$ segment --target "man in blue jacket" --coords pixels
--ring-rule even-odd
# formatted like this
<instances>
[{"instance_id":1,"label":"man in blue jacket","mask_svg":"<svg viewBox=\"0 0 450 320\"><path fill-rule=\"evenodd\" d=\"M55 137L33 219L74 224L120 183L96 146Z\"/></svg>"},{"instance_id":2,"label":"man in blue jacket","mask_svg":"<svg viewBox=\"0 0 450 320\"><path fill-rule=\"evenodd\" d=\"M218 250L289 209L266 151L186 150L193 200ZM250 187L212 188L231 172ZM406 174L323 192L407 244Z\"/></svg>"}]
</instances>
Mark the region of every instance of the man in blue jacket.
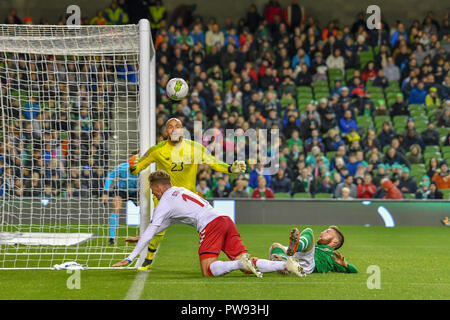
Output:
<instances>
[{"instance_id":1,"label":"man in blue jacket","mask_svg":"<svg viewBox=\"0 0 450 320\"><path fill-rule=\"evenodd\" d=\"M344 117L339 120L339 125L341 132L341 134L345 134L346 135L350 133L351 129L353 129L358 130L358 126L356 122L352 117L352 114L351 110L346 110L344 113Z\"/></svg>"},{"instance_id":2,"label":"man in blue jacket","mask_svg":"<svg viewBox=\"0 0 450 320\"><path fill-rule=\"evenodd\" d=\"M412 89L409 96L409 104L424 104L425 102L425 98L427 94L427 92L424 88L424 83L421 81L420 81L415 88Z\"/></svg>"}]
</instances>

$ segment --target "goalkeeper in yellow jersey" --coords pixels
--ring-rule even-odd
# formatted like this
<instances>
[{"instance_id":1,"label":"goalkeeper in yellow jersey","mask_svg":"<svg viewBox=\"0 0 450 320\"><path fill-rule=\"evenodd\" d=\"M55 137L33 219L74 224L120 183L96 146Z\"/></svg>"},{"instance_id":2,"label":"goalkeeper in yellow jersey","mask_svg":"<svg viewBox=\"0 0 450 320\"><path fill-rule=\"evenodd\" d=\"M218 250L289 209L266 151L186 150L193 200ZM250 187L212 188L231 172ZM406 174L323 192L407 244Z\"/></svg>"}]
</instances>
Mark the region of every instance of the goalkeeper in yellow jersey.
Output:
<instances>
[{"instance_id":1,"label":"goalkeeper in yellow jersey","mask_svg":"<svg viewBox=\"0 0 450 320\"><path fill-rule=\"evenodd\" d=\"M195 193L196 193L196 184L197 168L199 164L208 164L213 170L228 174L235 173L246 172L246 167L245 162L236 160L232 165L219 161L209 153L203 145L192 140L184 139L182 135L184 128L182 122L176 118L172 118L166 121L166 129L169 138L148 149L146 153L140 158L136 155L129 158L129 170L132 175L136 175L140 172L148 167L151 163L156 163L156 170L163 170L169 173L171 181L174 186L183 187ZM165 234L165 230L155 236L148 246L147 256L142 266L137 270L148 270L151 266L156 251ZM125 239L129 242L135 242L139 240L139 237ZM154 199L155 207L158 200Z\"/></svg>"}]
</instances>

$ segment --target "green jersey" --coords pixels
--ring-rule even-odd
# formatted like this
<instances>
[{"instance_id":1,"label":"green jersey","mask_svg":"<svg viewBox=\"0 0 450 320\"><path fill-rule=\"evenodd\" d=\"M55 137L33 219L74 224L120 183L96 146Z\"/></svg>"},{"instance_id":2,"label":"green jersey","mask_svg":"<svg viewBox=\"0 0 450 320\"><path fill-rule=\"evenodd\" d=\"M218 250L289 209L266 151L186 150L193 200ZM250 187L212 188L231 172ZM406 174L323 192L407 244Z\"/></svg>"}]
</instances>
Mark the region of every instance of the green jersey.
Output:
<instances>
[{"instance_id":1,"label":"green jersey","mask_svg":"<svg viewBox=\"0 0 450 320\"><path fill-rule=\"evenodd\" d=\"M334 272L351 273L356 273L358 272L357 268L353 265L349 263L348 264L347 268L340 265L332 258L333 253L334 249L326 245L320 245L316 244L315 247L314 259L315 263L315 267L313 272L320 273Z\"/></svg>"}]
</instances>

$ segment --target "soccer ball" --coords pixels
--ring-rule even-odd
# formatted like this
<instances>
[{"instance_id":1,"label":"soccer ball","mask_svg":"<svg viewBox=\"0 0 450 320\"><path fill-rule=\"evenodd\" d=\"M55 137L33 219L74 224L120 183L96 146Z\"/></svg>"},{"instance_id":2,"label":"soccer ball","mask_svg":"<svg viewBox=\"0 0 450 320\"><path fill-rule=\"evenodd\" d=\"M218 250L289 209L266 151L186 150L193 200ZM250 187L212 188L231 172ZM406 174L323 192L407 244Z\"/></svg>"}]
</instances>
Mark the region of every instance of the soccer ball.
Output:
<instances>
[{"instance_id":1,"label":"soccer ball","mask_svg":"<svg viewBox=\"0 0 450 320\"><path fill-rule=\"evenodd\" d=\"M180 78L173 78L168 81L168 82L166 86L166 93L169 98L173 100L177 101L181 100L187 96L189 89L189 87L187 83L184 79Z\"/></svg>"}]
</instances>

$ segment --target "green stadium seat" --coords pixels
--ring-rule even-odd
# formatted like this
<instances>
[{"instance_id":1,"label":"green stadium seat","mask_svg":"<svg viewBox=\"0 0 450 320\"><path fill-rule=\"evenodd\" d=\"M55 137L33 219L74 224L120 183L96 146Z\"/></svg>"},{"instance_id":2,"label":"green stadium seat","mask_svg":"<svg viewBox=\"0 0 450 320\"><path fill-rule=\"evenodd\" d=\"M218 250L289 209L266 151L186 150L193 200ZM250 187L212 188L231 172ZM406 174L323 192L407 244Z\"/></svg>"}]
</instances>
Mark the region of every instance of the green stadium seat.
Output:
<instances>
[{"instance_id":1,"label":"green stadium seat","mask_svg":"<svg viewBox=\"0 0 450 320\"><path fill-rule=\"evenodd\" d=\"M404 194L406 199L415 199L415 194L411 193L406 193Z\"/></svg>"},{"instance_id":2,"label":"green stadium seat","mask_svg":"<svg viewBox=\"0 0 450 320\"><path fill-rule=\"evenodd\" d=\"M302 92L312 92L312 91L311 87L307 86L300 86L298 87L297 88L297 92L301 93Z\"/></svg>"},{"instance_id":3,"label":"green stadium seat","mask_svg":"<svg viewBox=\"0 0 450 320\"><path fill-rule=\"evenodd\" d=\"M303 199L312 198L311 194L307 192L303 192L305 193L295 193L293 196L293 198L299 199L300 198L305 198Z\"/></svg>"},{"instance_id":4,"label":"green stadium seat","mask_svg":"<svg viewBox=\"0 0 450 320\"><path fill-rule=\"evenodd\" d=\"M333 196L333 194L329 193L316 193L314 197L314 198L319 199L331 199Z\"/></svg>"},{"instance_id":5,"label":"green stadium seat","mask_svg":"<svg viewBox=\"0 0 450 320\"><path fill-rule=\"evenodd\" d=\"M443 196L443 200L450 200L450 189L441 189L440 191L442 192Z\"/></svg>"},{"instance_id":6,"label":"green stadium seat","mask_svg":"<svg viewBox=\"0 0 450 320\"><path fill-rule=\"evenodd\" d=\"M282 108L285 108L289 105L293 103L294 105L296 104L296 100L293 98L284 98L280 100L280 103Z\"/></svg>"},{"instance_id":7,"label":"green stadium seat","mask_svg":"<svg viewBox=\"0 0 450 320\"><path fill-rule=\"evenodd\" d=\"M328 82L326 81L314 81L313 83L313 87L315 88L320 87L324 87L328 88Z\"/></svg>"},{"instance_id":8,"label":"green stadium seat","mask_svg":"<svg viewBox=\"0 0 450 320\"><path fill-rule=\"evenodd\" d=\"M283 193L279 192L281 193L274 193L274 198L279 199L285 199L289 198L289 199L291 198L291 194L289 193Z\"/></svg>"},{"instance_id":9,"label":"green stadium seat","mask_svg":"<svg viewBox=\"0 0 450 320\"><path fill-rule=\"evenodd\" d=\"M428 147L427 145L424 151L424 153L435 152L440 152L440 147L438 146L433 145L429 145Z\"/></svg>"}]
</instances>

